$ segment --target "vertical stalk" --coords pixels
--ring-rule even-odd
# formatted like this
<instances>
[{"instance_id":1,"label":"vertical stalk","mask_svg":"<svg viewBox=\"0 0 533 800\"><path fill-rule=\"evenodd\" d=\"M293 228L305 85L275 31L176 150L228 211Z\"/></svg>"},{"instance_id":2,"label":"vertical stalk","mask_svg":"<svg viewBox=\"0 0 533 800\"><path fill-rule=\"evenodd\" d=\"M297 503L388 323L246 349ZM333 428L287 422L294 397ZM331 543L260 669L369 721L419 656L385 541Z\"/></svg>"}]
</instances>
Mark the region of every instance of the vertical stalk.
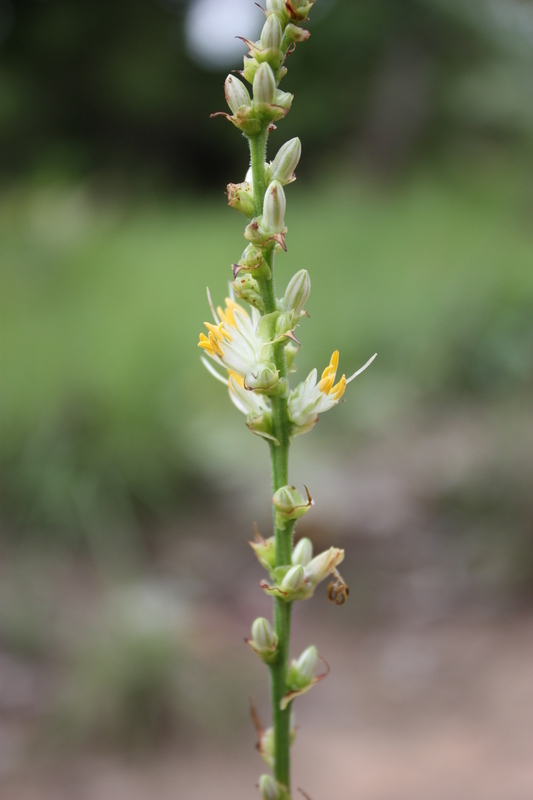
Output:
<instances>
[{"instance_id":1,"label":"vertical stalk","mask_svg":"<svg viewBox=\"0 0 533 800\"><path fill-rule=\"evenodd\" d=\"M278 638L278 659L270 668L272 719L274 734L274 777L290 791L290 704L285 710L281 710L280 703L287 690L286 686L289 654L291 611L292 604L276 598L274 602L274 628ZM272 443L270 447L273 492L288 484L289 452L289 425L286 396L271 398L273 425L273 433L280 445ZM254 192L254 209L256 216L261 215L266 188L264 168L268 127L260 133L249 137L251 163ZM283 531L275 525L274 513L274 526L276 549L276 566L283 566L291 563L294 522L289 522ZM274 246L266 248L263 255L270 269L270 277L260 280L260 288L267 314L276 310L274 271ZM281 378L286 378L287 371L284 345L280 343L274 349L274 362Z\"/></svg>"}]
</instances>

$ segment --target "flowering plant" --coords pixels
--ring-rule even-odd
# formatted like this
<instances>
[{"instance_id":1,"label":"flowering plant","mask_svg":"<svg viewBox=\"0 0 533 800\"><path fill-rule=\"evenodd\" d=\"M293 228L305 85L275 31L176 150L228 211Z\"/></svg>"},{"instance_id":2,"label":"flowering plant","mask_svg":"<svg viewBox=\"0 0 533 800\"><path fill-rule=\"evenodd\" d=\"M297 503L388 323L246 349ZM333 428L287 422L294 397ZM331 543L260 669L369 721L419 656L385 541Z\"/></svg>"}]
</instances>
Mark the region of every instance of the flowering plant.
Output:
<instances>
[{"instance_id":1,"label":"flowering plant","mask_svg":"<svg viewBox=\"0 0 533 800\"><path fill-rule=\"evenodd\" d=\"M263 539L257 532L252 548L270 578L259 585L274 600L274 624L263 618L254 620L248 644L270 668L273 726L264 732L257 721L260 753L274 773L260 776L259 787L262 800L290 800L290 746L294 737L291 709L294 699L305 693L326 675L315 676L320 655L313 645L289 664L289 641L292 602L309 599L320 582L332 575L327 598L341 606L348 597L348 589L337 568L344 558L344 550L333 547L314 557L312 541L304 537L294 547L293 536L296 521L314 505L307 488L305 498L289 481L289 446L295 436L308 432L317 423L319 414L338 404L350 382L372 362L375 355L347 380L344 374L337 380L339 353L335 350L319 381L316 368L295 389L290 388L289 375L300 344L294 330L306 315L305 307L311 288L309 273L302 268L290 280L282 298L277 299L274 280L274 256L286 250L286 200L284 187L293 182L302 151L298 137L285 143L270 163L266 161L267 140L276 123L289 112L294 96L277 88L287 72L285 61L298 42L306 41L311 34L301 26L316 0L267 0L264 25L258 42L245 41L248 49L240 79L231 73L225 80L225 97L231 113L220 112L247 137L250 150L250 168L243 182L227 186L228 203L249 219L243 234L248 243L238 262L232 266L233 278L224 306L215 306L207 293L213 321L205 323L206 332L200 334L199 347L205 352L201 359L211 374L228 387L230 398L239 411L246 415L247 428L269 442L273 487L273 536ZM252 87L251 95L245 81Z\"/></svg>"}]
</instances>

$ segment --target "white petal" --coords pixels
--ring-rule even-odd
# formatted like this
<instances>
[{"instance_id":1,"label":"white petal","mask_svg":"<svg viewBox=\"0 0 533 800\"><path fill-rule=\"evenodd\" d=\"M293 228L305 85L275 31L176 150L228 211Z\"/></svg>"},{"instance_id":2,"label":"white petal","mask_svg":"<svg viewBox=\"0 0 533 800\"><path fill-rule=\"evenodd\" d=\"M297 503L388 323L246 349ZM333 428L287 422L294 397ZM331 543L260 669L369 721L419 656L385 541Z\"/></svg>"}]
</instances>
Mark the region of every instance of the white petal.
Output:
<instances>
[{"instance_id":1,"label":"white petal","mask_svg":"<svg viewBox=\"0 0 533 800\"><path fill-rule=\"evenodd\" d=\"M218 380L227 386L228 381L214 368L207 358L201 356L201 360L206 369Z\"/></svg>"}]
</instances>

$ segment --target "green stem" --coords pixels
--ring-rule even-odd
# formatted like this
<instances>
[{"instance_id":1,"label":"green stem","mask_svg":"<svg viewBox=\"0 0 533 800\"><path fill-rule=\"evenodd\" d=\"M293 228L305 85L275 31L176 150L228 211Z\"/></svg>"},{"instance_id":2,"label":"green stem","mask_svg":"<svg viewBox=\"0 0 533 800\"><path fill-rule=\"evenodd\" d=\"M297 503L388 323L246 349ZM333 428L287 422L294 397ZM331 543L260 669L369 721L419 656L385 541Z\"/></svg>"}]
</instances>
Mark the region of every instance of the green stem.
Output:
<instances>
[{"instance_id":1,"label":"green stem","mask_svg":"<svg viewBox=\"0 0 533 800\"><path fill-rule=\"evenodd\" d=\"M279 706L286 690L290 640L291 604L276 598L274 602L274 626L278 639L278 660L270 666L272 715L274 734L274 777L290 791L290 704L283 712ZM272 397L273 433L280 445L272 443L270 447L273 492L289 483L288 471L289 461L289 423L286 397ZM254 192L254 210L257 217L262 213L264 197L266 189L264 168L268 127L249 139ZM290 522L283 531L274 524L276 548L276 566L284 566L291 563L294 522ZM274 274L274 246L264 249L264 258L270 269L270 277L260 280L260 287L267 314L276 310ZM284 345L280 343L274 347L274 362L281 378L286 378L287 371Z\"/></svg>"}]
</instances>

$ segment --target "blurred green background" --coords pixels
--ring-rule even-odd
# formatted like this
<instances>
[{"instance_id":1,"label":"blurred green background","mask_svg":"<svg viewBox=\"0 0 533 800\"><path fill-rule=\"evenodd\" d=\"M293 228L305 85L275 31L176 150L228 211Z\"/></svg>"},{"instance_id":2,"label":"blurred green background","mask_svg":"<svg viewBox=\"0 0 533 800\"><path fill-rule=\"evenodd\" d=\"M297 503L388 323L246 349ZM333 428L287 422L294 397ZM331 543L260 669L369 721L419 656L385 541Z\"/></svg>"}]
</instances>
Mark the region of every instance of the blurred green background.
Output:
<instances>
[{"instance_id":1,"label":"blurred green background","mask_svg":"<svg viewBox=\"0 0 533 800\"><path fill-rule=\"evenodd\" d=\"M29 745L53 741L54 759L69 745L98 749L163 748L196 735L220 740L246 728L246 691L265 678L236 648L255 613L267 613L255 589L259 576L244 546L253 518L268 529L268 453L199 362L196 338L208 314L205 287L221 302L242 248L242 217L225 205L225 183L243 180L247 167L246 144L232 127L208 114L224 108L223 81L244 50L233 35L258 36L262 15L250 0L0 0L0 364L0 524L0 751L5 727L7 790L12 798L45 797L13 777ZM313 38L290 59L285 88L295 93L294 109L271 137L271 154L290 137L299 134L304 146L297 182L287 190L288 253L277 260L278 293L297 268L309 268L314 287L300 331L299 376L326 365L334 348L341 350L341 369L349 375L377 350L380 358L347 390L346 401L294 447L294 482L308 482L318 505L301 526L322 545L345 544L353 602L336 631L383 632L385 649L391 625L427 631L451 619L450 651L460 650L453 625L482 618L499 650L493 620L526 613L533 590L533 375L533 3L525 0L319 0L310 23ZM331 629L329 612L304 609L302 627ZM381 784L369 798L404 798L398 783L392 795ZM393 684L406 665L392 654L389 661ZM187 800L211 791L190 779ZM511 683L519 655L501 670ZM250 680L235 680L238 659Z\"/></svg>"}]
</instances>

